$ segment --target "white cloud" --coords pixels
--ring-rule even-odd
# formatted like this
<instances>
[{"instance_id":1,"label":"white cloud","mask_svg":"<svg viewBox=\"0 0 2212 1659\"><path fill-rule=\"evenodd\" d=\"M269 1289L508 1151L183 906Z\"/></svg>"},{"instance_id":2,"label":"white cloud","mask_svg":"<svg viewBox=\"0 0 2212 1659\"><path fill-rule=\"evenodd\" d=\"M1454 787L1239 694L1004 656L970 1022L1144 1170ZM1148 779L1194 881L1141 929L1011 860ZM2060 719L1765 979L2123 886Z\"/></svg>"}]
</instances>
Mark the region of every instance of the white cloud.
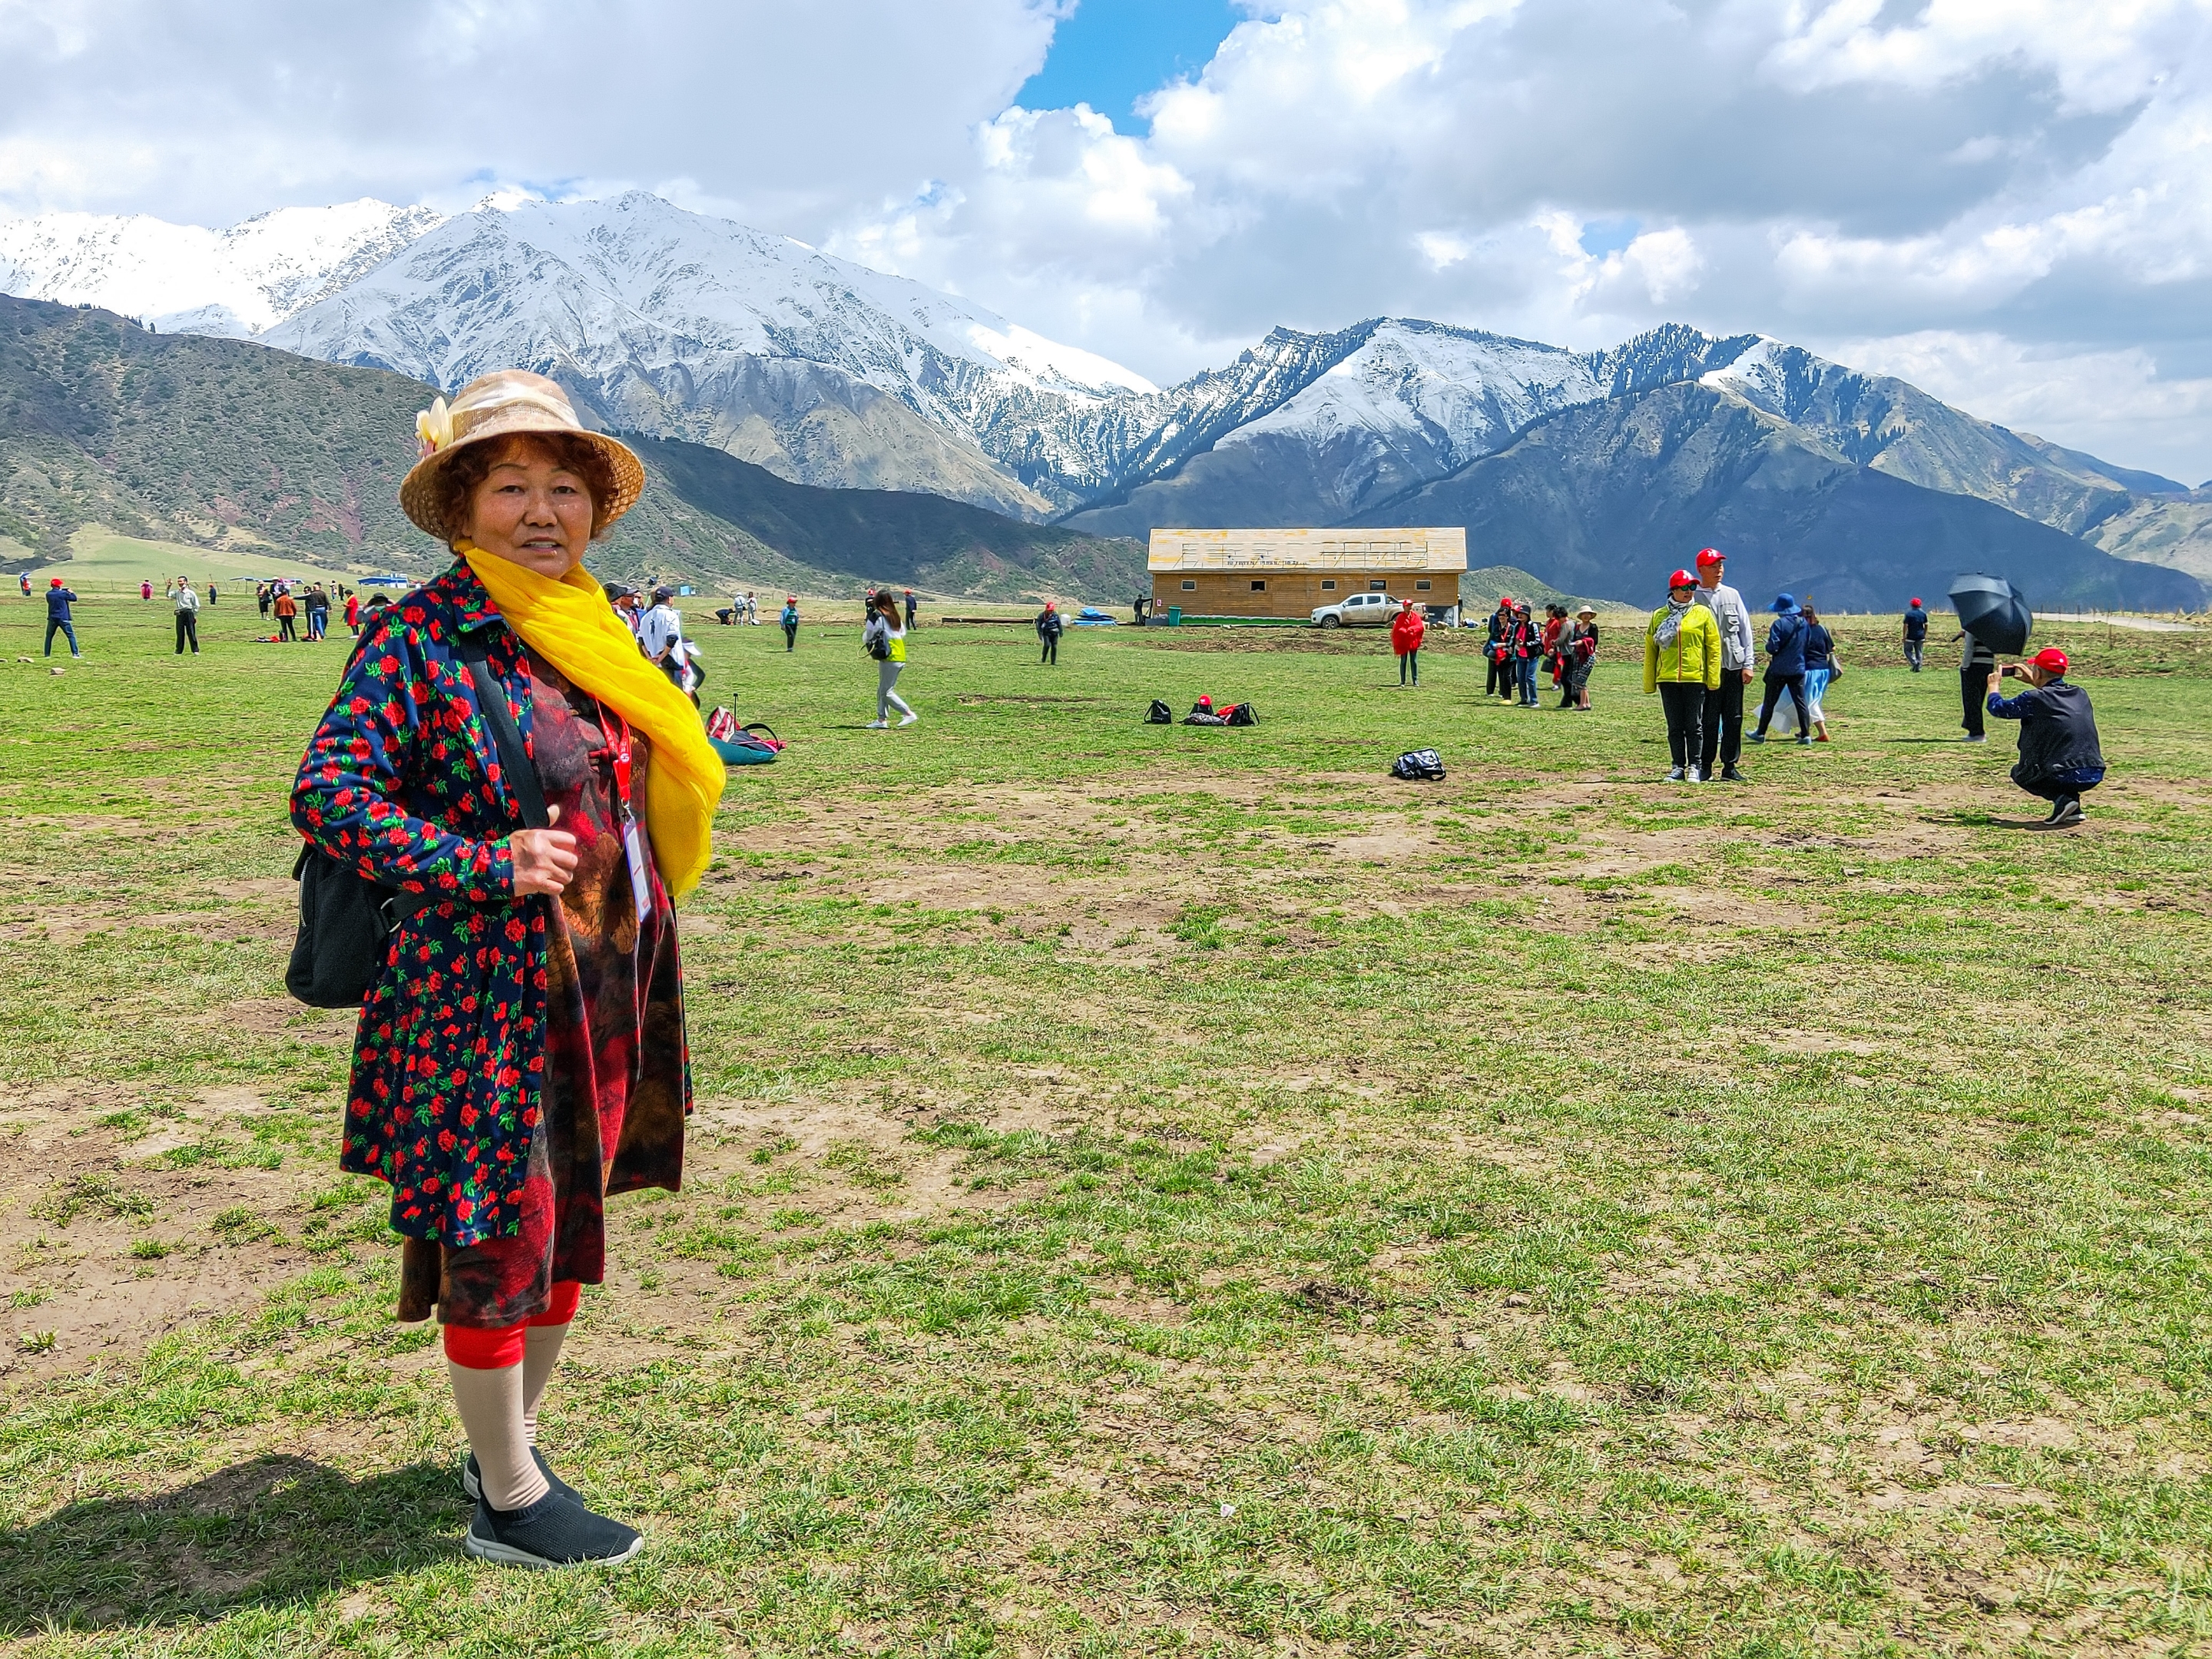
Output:
<instances>
[{"instance_id":1,"label":"white cloud","mask_svg":"<svg viewBox=\"0 0 2212 1659\"><path fill-rule=\"evenodd\" d=\"M2045 368L2050 432L2106 431L2164 470L2212 473L2212 413L2190 388L2212 368L2212 0L1296 0L1254 5L1201 74L1146 100L1149 131L1121 131L1097 112L1007 107L1044 54L1064 0L405 0L351 9L262 0L0 0L0 212L81 207L220 225L273 206L376 197L459 208L496 183L580 195L636 185L969 295L1027 325L1169 380L1223 360L1277 323L1321 330L1382 313L1432 317L1582 346L1608 343L1663 319L1821 343L1849 340L1904 362L1935 338L1998 343L1939 353L1948 395L1978 410L2005 409Z\"/></svg>"},{"instance_id":2,"label":"white cloud","mask_svg":"<svg viewBox=\"0 0 2212 1659\"><path fill-rule=\"evenodd\" d=\"M1934 331L2008 338L2023 353L2166 368L2212 356L2212 0L1931 0L1915 9L1888 0L1732 0L1696 8L1659 0L1310 0L1239 26L1201 76L1151 99L1149 134L1121 134L1094 117L1020 112L980 125L967 163L930 210L848 223L840 241L1168 379L1279 323L1318 330L1384 312L1426 316L1577 344L1598 344L1669 319L1812 340L1898 338ZM2185 399L2109 428L2197 451L2212 471L2212 413ZM1968 355L1953 387L1968 405L2010 395L1996 359ZM1580 245L1587 224L1639 222L1626 246L1594 257Z\"/></svg>"}]
</instances>

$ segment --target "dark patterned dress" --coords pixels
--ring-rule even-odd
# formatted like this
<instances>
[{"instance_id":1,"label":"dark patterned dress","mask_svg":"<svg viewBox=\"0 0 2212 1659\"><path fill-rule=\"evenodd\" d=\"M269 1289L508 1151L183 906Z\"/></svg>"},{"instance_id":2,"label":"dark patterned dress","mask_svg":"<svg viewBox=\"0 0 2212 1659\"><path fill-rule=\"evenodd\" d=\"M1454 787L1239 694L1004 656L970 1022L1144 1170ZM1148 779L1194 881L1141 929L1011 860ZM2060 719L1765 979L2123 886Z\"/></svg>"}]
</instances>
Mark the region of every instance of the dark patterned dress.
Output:
<instances>
[{"instance_id":1,"label":"dark patterned dress","mask_svg":"<svg viewBox=\"0 0 2212 1659\"><path fill-rule=\"evenodd\" d=\"M625 734L632 748L632 799L642 803L650 761L644 739L531 653L533 760L547 805L558 808L558 827L577 836L578 868L554 911L549 934L546 1036L539 1118L528 1148L519 1232L459 1246L409 1238L404 1249L400 1318L422 1319L434 1302L444 1322L489 1329L507 1327L545 1310L555 1281L603 1282L605 1261L604 1197L611 1193L680 1184L684 1121L690 1095L677 941L669 901L641 830L654 902L639 922L617 807L614 752Z\"/></svg>"}]
</instances>

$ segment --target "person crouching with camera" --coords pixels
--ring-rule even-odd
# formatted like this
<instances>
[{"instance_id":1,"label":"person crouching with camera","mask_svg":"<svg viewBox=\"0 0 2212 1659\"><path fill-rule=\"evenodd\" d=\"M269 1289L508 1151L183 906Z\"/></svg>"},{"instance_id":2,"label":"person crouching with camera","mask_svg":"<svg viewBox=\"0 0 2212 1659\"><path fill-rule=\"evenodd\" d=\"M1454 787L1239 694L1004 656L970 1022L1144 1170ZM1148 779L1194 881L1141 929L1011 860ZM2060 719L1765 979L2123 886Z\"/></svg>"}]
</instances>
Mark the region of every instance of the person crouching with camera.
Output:
<instances>
[{"instance_id":1,"label":"person crouching with camera","mask_svg":"<svg viewBox=\"0 0 2212 1659\"><path fill-rule=\"evenodd\" d=\"M2063 649L2047 647L2027 662L2005 665L1988 678L1986 710L1994 718L2020 720L2019 759L2010 774L2020 788L2051 802L2051 816L2034 827L2042 830L2071 828L2085 821L2080 797L2102 782L2106 772L2090 700L2086 691L2064 678L2070 663ZM2029 687L2010 700L1999 696L2001 680L2008 676L2025 680Z\"/></svg>"}]
</instances>

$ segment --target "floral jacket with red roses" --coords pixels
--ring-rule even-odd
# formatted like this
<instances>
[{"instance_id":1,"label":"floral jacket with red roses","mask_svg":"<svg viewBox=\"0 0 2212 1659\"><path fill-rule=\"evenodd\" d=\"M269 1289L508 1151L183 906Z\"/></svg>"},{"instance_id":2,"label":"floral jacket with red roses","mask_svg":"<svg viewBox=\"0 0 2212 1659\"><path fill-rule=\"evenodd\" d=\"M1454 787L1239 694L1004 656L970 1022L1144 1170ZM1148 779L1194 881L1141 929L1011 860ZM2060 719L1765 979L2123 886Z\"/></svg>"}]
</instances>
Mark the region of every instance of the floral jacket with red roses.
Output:
<instances>
[{"instance_id":1,"label":"floral jacket with red roses","mask_svg":"<svg viewBox=\"0 0 2212 1659\"><path fill-rule=\"evenodd\" d=\"M363 1005L356 1040L340 1166L389 1182L396 1231L459 1247L517 1231L530 1143L538 1122L547 1044L548 900L515 895L506 837L523 822L502 781L495 744L477 707L462 647L482 649L527 744L532 726L530 682L520 645L466 563L461 562L380 614L370 626L302 760L292 799L292 820L310 842L366 876L412 893L451 894L405 921Z\"/></svg>"}]
</instances>

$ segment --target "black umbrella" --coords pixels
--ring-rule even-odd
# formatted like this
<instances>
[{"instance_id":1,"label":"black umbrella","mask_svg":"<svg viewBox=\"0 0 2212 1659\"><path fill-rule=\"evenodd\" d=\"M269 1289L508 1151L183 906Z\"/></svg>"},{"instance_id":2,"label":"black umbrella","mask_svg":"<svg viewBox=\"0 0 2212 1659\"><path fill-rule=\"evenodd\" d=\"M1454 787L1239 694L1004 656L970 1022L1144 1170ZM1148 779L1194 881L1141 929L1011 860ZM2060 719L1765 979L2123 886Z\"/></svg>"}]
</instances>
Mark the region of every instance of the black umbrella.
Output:
<instances>
[{"instance_id":1,"label":"black umbrella","mask_svg":"<svg viewBox=\"0 0 2212 1659\"><path fill-rule=\"evenodd\" d=\"M1996 654L2016 654L2023 651L2032 627L2033 615L2028 601L2014 586L2002 578L1977 574L1960 576L1951 586L1948 595L1965 631Z\"/></svg>"}]
</instances>

